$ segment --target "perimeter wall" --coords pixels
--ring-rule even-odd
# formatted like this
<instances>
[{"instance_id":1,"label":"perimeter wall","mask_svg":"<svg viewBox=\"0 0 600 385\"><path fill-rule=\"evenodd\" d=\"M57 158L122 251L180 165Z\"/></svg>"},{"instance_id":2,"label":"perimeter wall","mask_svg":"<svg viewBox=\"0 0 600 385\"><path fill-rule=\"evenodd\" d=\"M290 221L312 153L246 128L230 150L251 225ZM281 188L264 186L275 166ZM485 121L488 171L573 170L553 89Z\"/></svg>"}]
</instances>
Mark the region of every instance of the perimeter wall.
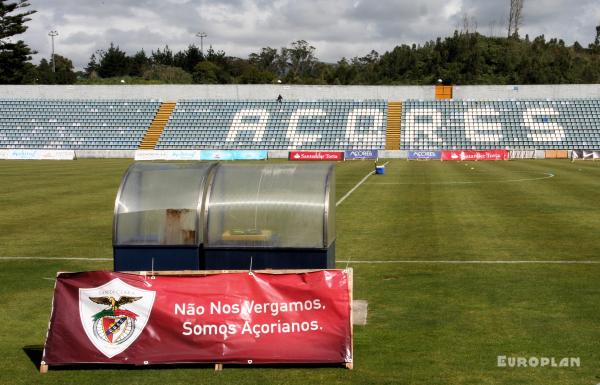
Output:
<instances>
[{"instance_id":1,"label":"perimeter wall","mask_svg":"<svg viewBox=\"0 0 600 385\"><path fill-rule=\"evenodd\" d=\"M280 93L284 98L300 100L333 99L382 99L390 101L401 101L409 99L434 99L434 86L321 86L291 85L109 85L72 85L64 86L42 85L0 85L0 98L57 99L157 99L163 101L170 100L193 99L275 99ZM588 85L546 85L492 86L454 86L454 100L541 99L600 98L600 84L590 84Z\"/></svg>"}]
</instances>

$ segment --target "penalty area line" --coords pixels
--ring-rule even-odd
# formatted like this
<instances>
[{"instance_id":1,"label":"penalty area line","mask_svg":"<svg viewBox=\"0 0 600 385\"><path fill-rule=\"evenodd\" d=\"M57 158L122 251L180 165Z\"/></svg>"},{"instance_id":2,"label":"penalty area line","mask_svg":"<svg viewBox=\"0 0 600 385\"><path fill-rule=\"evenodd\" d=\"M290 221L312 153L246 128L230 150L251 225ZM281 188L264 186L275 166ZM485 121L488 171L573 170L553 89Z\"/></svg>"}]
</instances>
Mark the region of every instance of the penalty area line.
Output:
<instances>
[{"instance_id":1,"label":"penalty area line","mask_svg":"<svg viewBox=\"0 0 600 385\"><path fill-rule=\"evenodd\" d=\"M338 206L346 199L359 187L372 175L376 172L375 171L371 171L362 179L349 191L341 198L336 202L336 207ZM390 161L383 163L383 166L387 165Z\"/></svg>"},{"instance_id":2,"label":"penalty area line","mask_svg":"<svg viewBox=\"0 0 600 385\"><path fill-rule=\"evenodd\" d=\"M600 261L580 260L558 260L554 261L550 260L517 260L513 261L509 260L459 260L455 261L447 260L399 260L377 261L363 261L359 260L353 261L339 260L338 263L355 264L600 264Z\"/></svg>"}]
</instances>

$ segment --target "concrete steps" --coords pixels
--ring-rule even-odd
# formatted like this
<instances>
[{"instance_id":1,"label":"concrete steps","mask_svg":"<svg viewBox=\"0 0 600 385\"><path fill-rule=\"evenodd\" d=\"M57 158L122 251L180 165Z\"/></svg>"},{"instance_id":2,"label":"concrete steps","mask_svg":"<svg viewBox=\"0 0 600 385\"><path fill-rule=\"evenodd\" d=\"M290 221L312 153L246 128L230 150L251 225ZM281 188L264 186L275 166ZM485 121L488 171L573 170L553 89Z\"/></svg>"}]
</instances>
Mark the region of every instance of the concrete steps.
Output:
<instances>
[{"instance_id":1,"label":"concrete steps","mask_svg":"<svg viewBox=\"0 0 600 385\"><path fill-rule=\"evenodd\" d=\"M176 102L163 102L160 107L156 114L154 119L148 129L138 149L154 149L176 105Z\"/></svg>"},{"instance_id":2,"label":"concrete steps","mask_svg":"<svg viewBox=\"0 0 600 385\"><path fill-rule=\"evenodd\" d=\"M399 150L400 146L401 115L402 113L402 102L388 102L388 111L387 122L386 137L386 141L385 150Z\"/></svg>"}]
</instances>

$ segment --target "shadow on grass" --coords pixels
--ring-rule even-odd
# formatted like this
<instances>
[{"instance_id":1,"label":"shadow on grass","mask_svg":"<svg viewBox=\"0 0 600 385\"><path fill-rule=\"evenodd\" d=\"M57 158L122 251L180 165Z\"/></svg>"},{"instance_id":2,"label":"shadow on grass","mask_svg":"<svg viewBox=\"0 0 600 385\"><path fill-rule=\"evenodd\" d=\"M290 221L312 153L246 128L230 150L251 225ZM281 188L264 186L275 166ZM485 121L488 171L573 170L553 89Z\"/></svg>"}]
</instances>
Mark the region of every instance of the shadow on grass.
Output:
<instances>
[{"instance_id":1,"label":"shadow on grass","mask_svg":"<svg viewBox=\"0 0 600 385\"><path fill-rule=\"evenodd\" d=\"M51 366L50 370L54 371L67 370L146 370L150 369L154 370L177 369L214 369L214 363L163 364L147 365L136 365L114 364L84 364ZM224 364L224 369L250 369L254 368L267 369L287 369L310 368L344 368L343 364L254 364L250 365L242 364ZM23 350L35 367L39 370L43 352L43 345L28 345L23 347Z\"/></svg>"},{"instance_id":2,"label":"shadow on grass","mask_svg":"<svg viewBox=\"0 0 600 385\"><path fill-rule=\"evenodd\" d=\"M23 350L35 367L39 369L40 364L41 362L43 351L43 345L28 345L23 347Z\"/></svg>"}]
</instances>

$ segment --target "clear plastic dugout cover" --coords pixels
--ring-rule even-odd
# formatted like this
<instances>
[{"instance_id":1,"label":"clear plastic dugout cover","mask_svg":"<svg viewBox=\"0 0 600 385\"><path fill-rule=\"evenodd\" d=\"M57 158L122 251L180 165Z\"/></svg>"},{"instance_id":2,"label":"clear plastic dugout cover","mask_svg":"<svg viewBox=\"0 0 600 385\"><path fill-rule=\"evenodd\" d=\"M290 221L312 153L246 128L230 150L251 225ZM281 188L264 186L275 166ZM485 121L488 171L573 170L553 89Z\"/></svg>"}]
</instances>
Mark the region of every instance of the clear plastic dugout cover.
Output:
<instances>
[{"instance_id":1,"label":"clear plastic dugout cover","mask_svg":"<svg viewBox=\"0 0 600 385\"><path fill-rule=\"evenodd\" d=\"M142 163L133 163L126 173L116 199L113 228L113 244L118 245L196 245L202 243L203 234L201 212L206 182L210 171L216 165L212 163Z\"/></svg>"},{"instance_id":2,"label":"clear plastic dugout cover","mask_svg":"<svg viewBox=\"0 0 600 385\"><path fill-rule=\"evenodd\" d=\"M206 247L246 248L250 247L281 248L327 248L335 239L335 194L334 165L327 164L219 164L207 197L207 218L205 242Z\"/></svg>"}]
</instances>

